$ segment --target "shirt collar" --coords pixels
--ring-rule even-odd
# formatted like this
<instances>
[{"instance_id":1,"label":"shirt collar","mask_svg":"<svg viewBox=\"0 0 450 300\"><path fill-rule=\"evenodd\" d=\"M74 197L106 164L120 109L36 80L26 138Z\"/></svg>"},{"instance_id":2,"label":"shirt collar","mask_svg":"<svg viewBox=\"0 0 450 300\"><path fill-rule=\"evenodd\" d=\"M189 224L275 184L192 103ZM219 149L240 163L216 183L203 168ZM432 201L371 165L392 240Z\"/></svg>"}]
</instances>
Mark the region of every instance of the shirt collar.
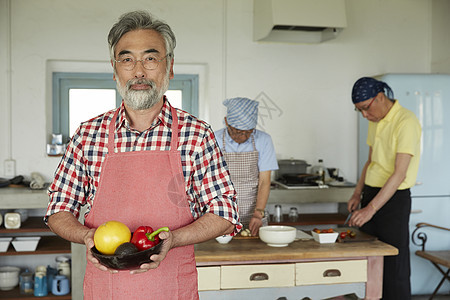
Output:
<instances>
[{"instance_id":1,"label":"shirt collar","mask_svg":"<svg viewBox=\"0 0 450 300\"><path fill-rule=\"evenodd\" d=\"M396 114L400 109L401 107L397 100L395 100L393 105L389 111L383 119L384 120L388 122L392 120Z\"/></svg>"},{"instance_id":2,"label":"shirt collar","mask_svg":"<svg viewBox=\"0 0 450 300\"><path fill-rule=\"evenodd\" d=\"M162 108L160 112L153 122L150 128L151 129L158 125L160 123L164 126L169 127L171 123L171 120L169 123L171 112L171 106L166 96L164 95ZM123 100L119 108L117 128L124 127L128 129L130 129L129 122L126 117L124 102Z\"/></svg>"}]
</instances>

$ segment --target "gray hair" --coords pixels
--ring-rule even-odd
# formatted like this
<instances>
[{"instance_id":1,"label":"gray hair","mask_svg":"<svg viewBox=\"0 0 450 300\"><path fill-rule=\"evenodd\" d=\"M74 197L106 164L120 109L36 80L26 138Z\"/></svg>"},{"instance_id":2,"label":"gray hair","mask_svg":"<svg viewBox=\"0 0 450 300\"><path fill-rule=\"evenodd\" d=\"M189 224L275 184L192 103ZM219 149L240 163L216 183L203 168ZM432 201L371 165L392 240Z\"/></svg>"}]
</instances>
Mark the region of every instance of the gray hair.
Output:
<instances>
[{"instance_id":1,"label":"gray hair","mask_svg":"<svg viewBox=\"0 0 450 300\"><path fill-rule=\"evenodd\" d=\"M116 45L123 35L131 31L145 29L155 30L157 32L163 37L165 44L167 59L167 70L170 66L171 60L174 56L174 50L176 43L175 35L168 24L156 18L147 12L145 11L134 11L123 14L120 18L118 22L113 25L108 35L108 41L111 59L115 66L115 56L114 54Z\"/></svg>"}]
</instances>

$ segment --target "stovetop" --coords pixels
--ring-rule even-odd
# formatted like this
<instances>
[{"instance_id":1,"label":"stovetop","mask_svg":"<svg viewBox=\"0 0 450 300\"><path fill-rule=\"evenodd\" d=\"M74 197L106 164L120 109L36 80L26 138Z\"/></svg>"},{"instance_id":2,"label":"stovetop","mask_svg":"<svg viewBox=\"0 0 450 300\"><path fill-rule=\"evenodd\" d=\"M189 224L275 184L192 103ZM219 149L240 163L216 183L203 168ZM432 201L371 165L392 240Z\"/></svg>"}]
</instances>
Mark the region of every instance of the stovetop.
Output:
<instances>
[{"instance_id":1,"label":"stovetop","mask_svg":"<svg viewBox=\"0 0 450 300\"><path fill-rule=\"evenodd\" d=\"M276 180L272 182L276 184L280 187L286 189L315 189L328 188L328 186L323 184L287 184Z\"/></svg>"}]
</instances>

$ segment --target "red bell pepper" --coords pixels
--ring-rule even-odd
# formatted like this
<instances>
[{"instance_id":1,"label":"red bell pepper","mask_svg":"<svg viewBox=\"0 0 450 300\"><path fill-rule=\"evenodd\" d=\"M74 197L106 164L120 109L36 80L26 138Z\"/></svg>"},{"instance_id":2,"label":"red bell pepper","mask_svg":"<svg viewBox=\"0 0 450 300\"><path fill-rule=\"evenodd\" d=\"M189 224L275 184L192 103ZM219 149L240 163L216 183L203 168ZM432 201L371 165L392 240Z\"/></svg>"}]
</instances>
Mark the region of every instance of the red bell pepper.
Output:
<instances>
[{"instance_id":1,"label":"red bell pepper","mask_svg":"<svg viewBox=\"0 0 450 300\"><path fill-rule=\"evenodd\" d=\"M158 234L163 231L169 232L169 228L167 227L162 227L155 231L153 231L152 227L148 226L140 226L135 230L131 239L131 243L133 244L137 247L139 251L142 251L153 247L159 243L160 241L160 237L159 239Z\"/></svg>"}]
</instances>

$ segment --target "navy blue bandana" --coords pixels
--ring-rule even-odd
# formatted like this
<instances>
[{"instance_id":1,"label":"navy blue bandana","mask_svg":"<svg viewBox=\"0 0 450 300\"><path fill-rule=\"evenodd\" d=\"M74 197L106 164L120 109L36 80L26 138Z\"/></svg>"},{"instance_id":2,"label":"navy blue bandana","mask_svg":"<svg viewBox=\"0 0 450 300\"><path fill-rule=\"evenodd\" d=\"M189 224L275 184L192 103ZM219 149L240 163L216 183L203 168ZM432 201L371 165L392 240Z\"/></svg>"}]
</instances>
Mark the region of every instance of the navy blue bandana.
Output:
<instances>
[{"instance_id":1,"label":"navy blue bandana","mask_svg":"<svg viewBox=\"0 0 450 300\"><path fill-rule=\"evenodd\" d=\"M352 102L355 104L360 102L365 101L376 96L380 92L387 93L387 98L391 99L395 98L392 90L385 82L379 81L373 78L367 77L363 77L358 79L354 85L352 91Z\"/></svg>"}]
</instances>

